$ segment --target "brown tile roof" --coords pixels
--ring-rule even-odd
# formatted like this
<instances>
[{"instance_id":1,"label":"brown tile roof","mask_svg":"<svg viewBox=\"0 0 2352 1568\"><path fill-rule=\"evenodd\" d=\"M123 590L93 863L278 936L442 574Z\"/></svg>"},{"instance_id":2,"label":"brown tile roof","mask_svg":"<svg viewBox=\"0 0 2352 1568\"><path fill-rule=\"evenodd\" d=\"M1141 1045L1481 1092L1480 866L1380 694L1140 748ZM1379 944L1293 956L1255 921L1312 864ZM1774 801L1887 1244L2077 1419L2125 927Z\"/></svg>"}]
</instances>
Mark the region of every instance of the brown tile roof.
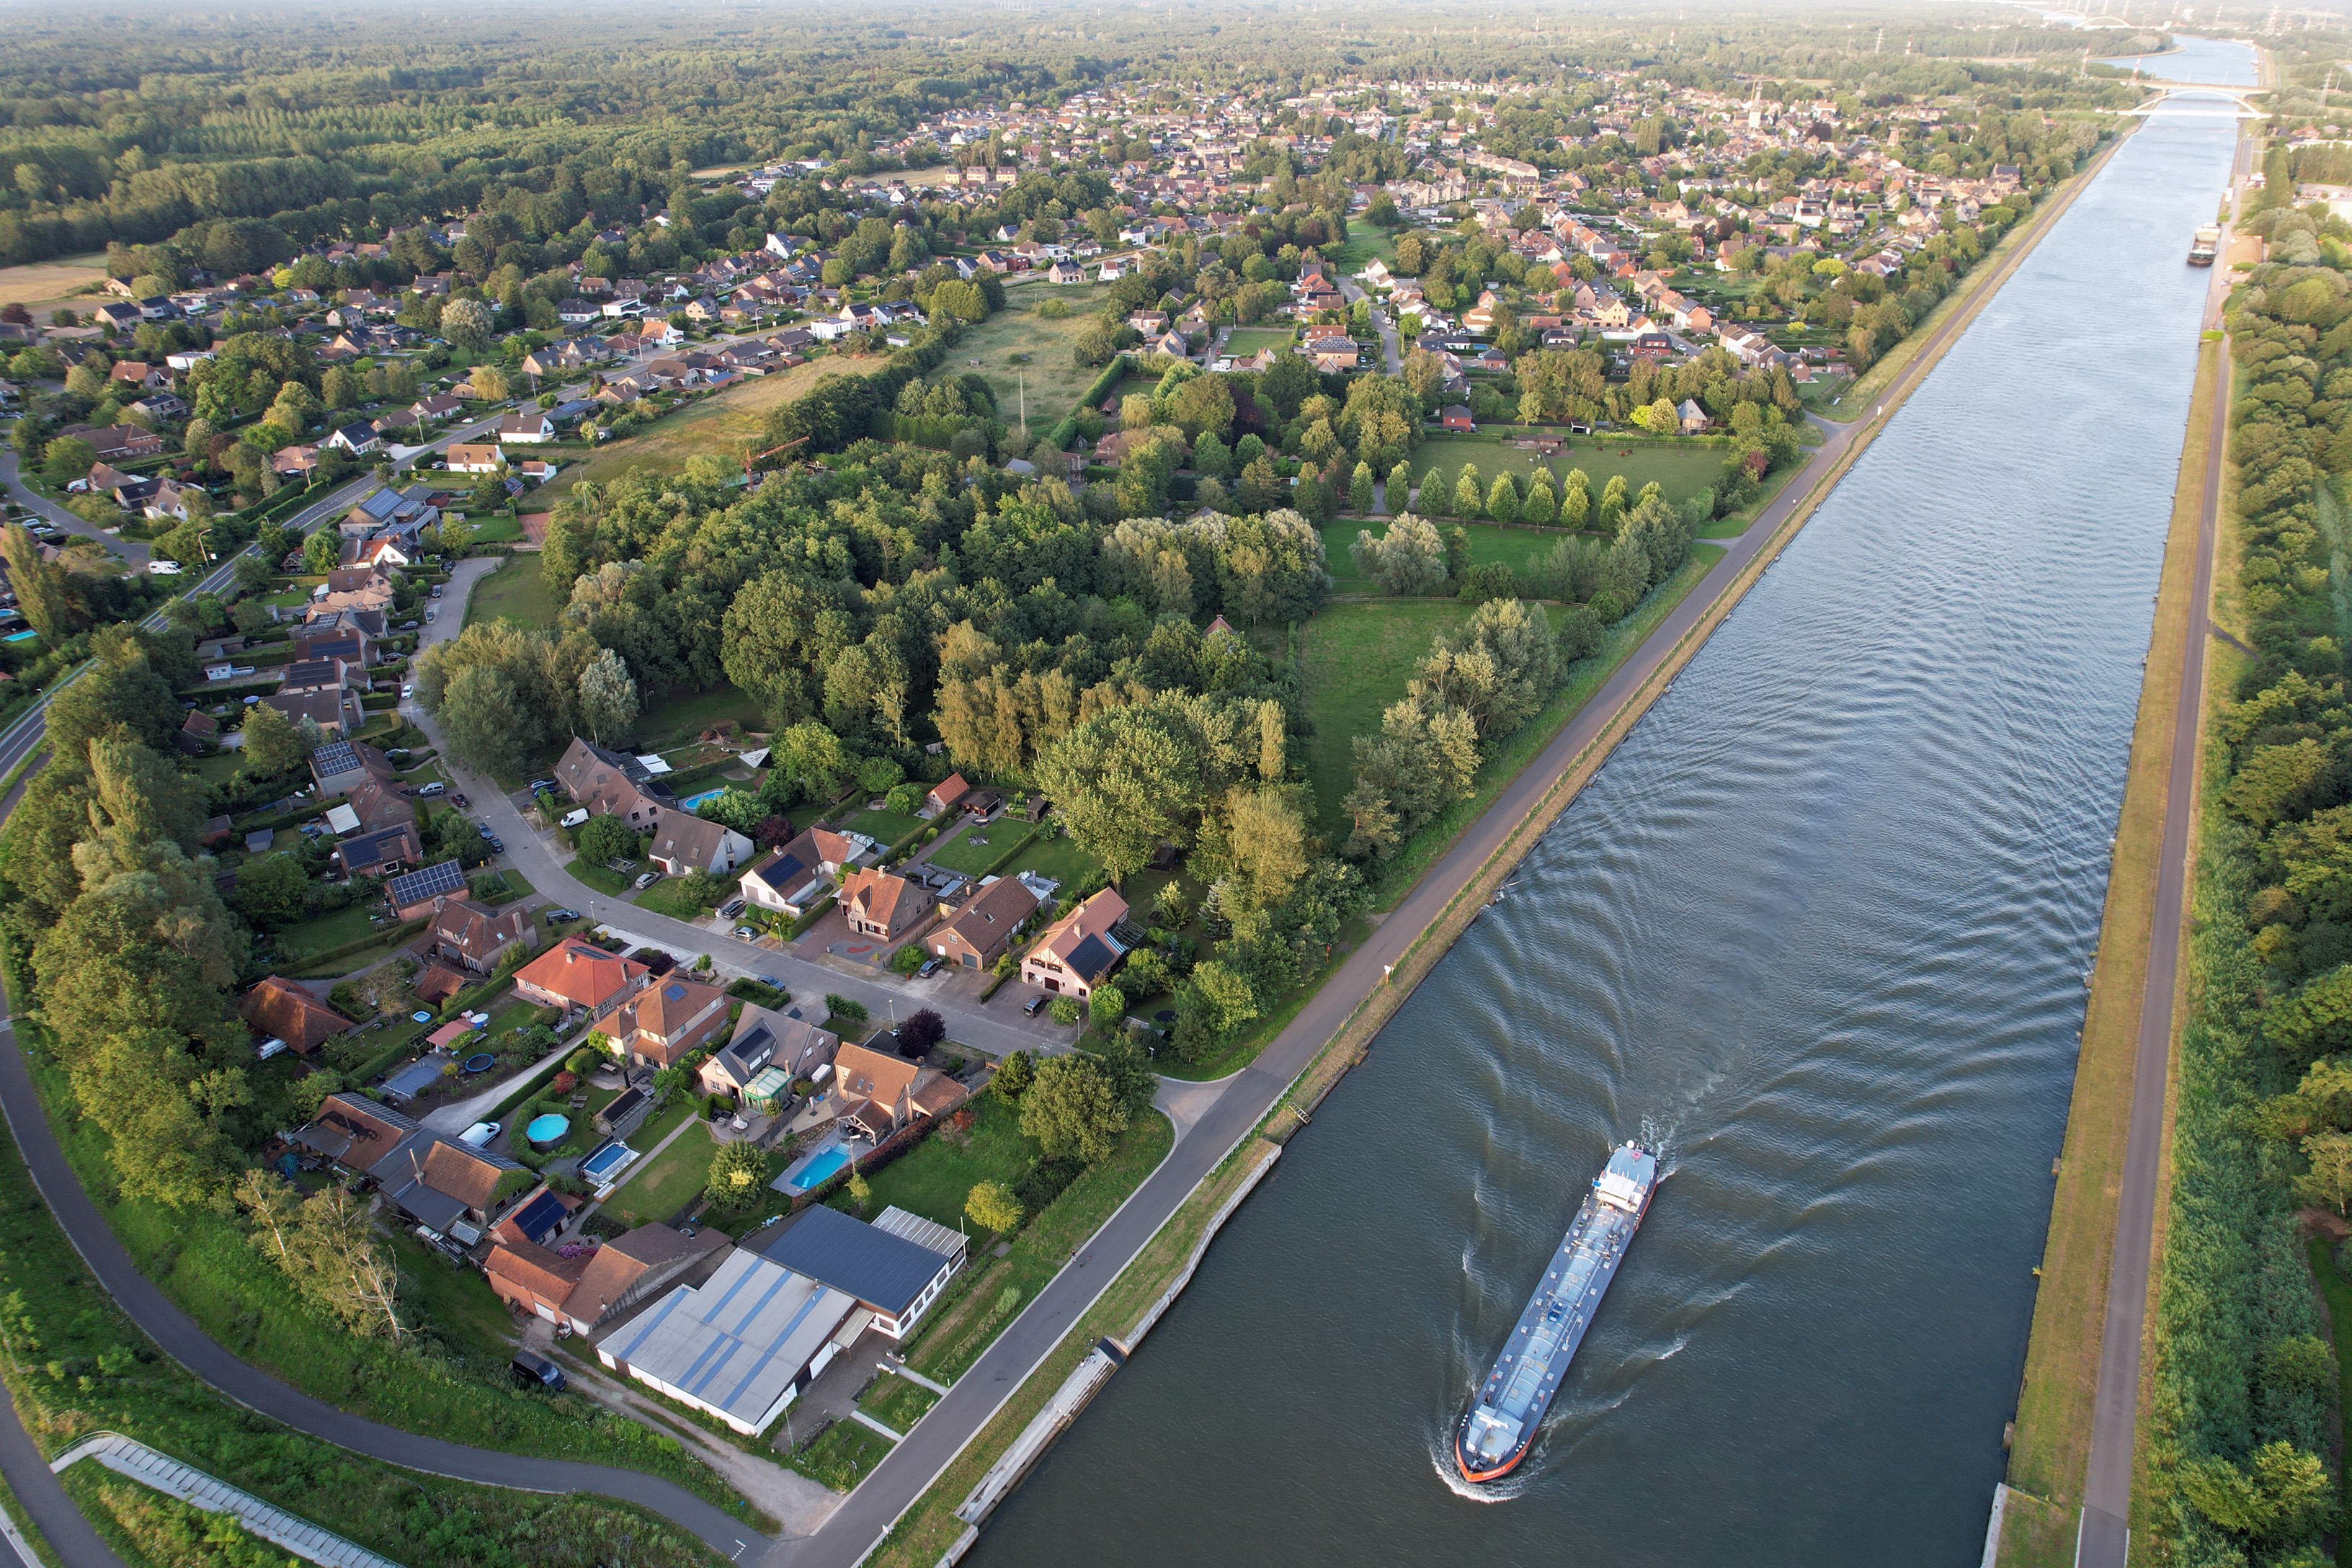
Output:
<instances>
[{"instance_id":1,"label":"brown tile roof","mask_svg":"<svg viewBox=\"0 0 2352 1568\"><path fill-rule=\"evenodd\" d=\"M257 1033L284 1040L297 1052L308 1055L327 1039L352 1027L352 1023L292 982L272 975L254 987L240 1004L240 1016Z\"/></svg>"},{"instance_id":2,"label":"brown tile roof","mask_svg":"<svg viewBox=\"0 0 2352 1568\"><path fill-rule=\"evenodd\" d=\"M520 908L500 914L467 899L453 899L436 912L430 932L436 942L452 948L486 967L491 966L511 943L524 941L530 929L527 917Z\"/></svg>"},{"instance_id":3,"label":"brown tile roof","mask_svg":"<svg viewBox=\"0 0 2352 1568\"><path fill-rule=\"evenodd\" d=\"M845 870L841 881L840 906L852 920L861 919L881 925L893 940L919 920L930 899L928 892L907 879L872 867Z\"/></svg>"},{"instance_id":4,"label":"brown tile roof","mask_svg":"<svg viewBox=\"0 0 2352 1568\"><path fill-rule=\"evenodd\" d=\"M998 945L1037 908L1038 900L1017 878L1006 876L981 889L948 920L943 930L954 932L974 949L984 952Z\"/></svg>"},{"instance_id":5,"label":"brown tile roof","mask_svg":"<svg viewBox=\"0 0 2352 1568\"><path fill-rule=\"evenodd\" d=\"M728 997L721 988L670 975L653 984L596 1025L596 1029L620 1042L625 1049L678 1041L698 1025L709 1028L724 1020Z\"/></svg>"},{"instance_id":6,"label":"brown tile roof","mask_svg":"<svg viewBox=\"0 0 2352 1568\"><path fill-rule=\"evenodd\" d=\"M1063 919L1048 926L1031 951L1033 955L1045 954L1066 963L1071 953L1089 936L1107 932L1127 915L1129 908L1117 891L1107 889L1100 890Z\"/></svg>"},{"instance_id":7,"label":"brown tile roof","mask_svg":"<svg viewBox=\"0 0 2352 1568\"><path fill-rule=\"evenodd\" d=\"M424 1158L423 1174L425 1184L475 1209L488 1210L504 1169L477 1156L462 1144L436 1139Z\"/></svg>"},{"instance_id":8,"label":"brown tile roof","mask_svg":"<svg viewBox=\"0 0 2352 1568\"><path fill-rule=\"evenodd\" d=\"M614 956L578 938L570 938L516 972L516 979L581 1006L598 1007L647 973L646 965Z\"/></svg>"},{"instance_id":9,"label":"brown tile roof","mask_svg":"<svg viewBox=\"0 0 2352 1568\"><path fill-rule=\"evenodd\" d=\"M730 1244L723 1232L705 1230L691 1238L667 1226L649 1223L600 1247L588 1261L566 1309L576 1318L592 1323L614 1306L639 1279L655 1268L714 1252Z\"/></svg>"},{"instance_id":10,"label":"brown tile roof","mask_svg":"<svg viewBox=\"0 0 2352 1568\"><path fill-rule=\"evenodd\" d=\"M834 1064L836 1079L845 1097L865 1097L895 1108L906 1099L919 1075L924 1070L920 1065L861 1046L845 1043L836 1050Z\"/></svg>"},{"instance_id":11,"label":"brown tile roof","mask_svg":"<svg viewBox=\"0 0 2352 1568\"><path fill-rule=\"evenodd\" d=\"M593 1260L586 1257L565 1258L535 1243L501 1238L495 1241L484 1264L485 1271L495 1279L506 1279L554 1306L565 1305Z\"/></svg>"}]
</instances>

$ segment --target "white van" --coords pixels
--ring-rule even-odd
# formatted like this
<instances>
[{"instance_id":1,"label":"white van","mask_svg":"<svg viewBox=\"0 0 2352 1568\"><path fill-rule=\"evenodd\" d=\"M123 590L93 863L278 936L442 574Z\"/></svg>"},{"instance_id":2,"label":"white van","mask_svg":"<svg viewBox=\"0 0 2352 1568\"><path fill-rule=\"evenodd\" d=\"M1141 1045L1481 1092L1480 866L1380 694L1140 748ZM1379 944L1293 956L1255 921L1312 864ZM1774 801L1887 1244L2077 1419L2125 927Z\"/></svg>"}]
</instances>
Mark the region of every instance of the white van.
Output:
<instances>
[{"instance_id":1,"label":"white van","mask_svg":"<svg viewBox=\"0 0 2352 1568\"><path fill-rule=\"evenodd\" d=\"M566 828L580 826L588 820L590 814L586 808L577 808L560 818L560 826Z\"/></svg>"},{"instance_id":2,"label":"white van","mask_svg":"<svg viewBox=\"0 0 2352 1568\"><path fill-rule=\"evenodd\" d=\"M177 575L182 574L182 566L176 562L157 559L149 561L147 567L148 574L157 575Z\"/></svg>"}]
</instances>

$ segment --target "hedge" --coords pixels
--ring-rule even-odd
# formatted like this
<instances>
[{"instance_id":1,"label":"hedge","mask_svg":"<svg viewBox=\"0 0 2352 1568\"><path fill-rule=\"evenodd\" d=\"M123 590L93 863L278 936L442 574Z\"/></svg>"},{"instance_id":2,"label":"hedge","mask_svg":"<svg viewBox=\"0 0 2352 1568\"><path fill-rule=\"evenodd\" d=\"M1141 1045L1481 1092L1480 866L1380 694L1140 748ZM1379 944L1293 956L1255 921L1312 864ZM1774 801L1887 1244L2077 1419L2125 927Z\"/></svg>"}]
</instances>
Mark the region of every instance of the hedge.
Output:
<instances>
[{"instance_id":1,"label":"hedge","mask_svg":"<svg viewBox=\"0 0 2352 1568\"><path fill-rule=\"evenodd\" d=\"M1079 419L1084 413L1097 408L1132 368L1132 355L1123 352L1114 357L1072 410L1048 430L1043 438L1045 445L1058 450L1066 450L1070 439L1076 435Z\"/></svg>"},{"instance_id":2,"label":"hedge","mask_svg":"<svg viewBox=\"0 0 2352 1568\"><path fill-rule=\"evenodd\" d=\"M400 700L397 691L390 692L371 692L362 696L361 701L364 711L380 712L396 709Z\"/></svg>"},{"instance_id":3,"label":"hedge","mask_svg":"<svg viewBox=\"0 0 2352 1568\"><path fill-rule=\"evenodd\" d=\"M828 895L814 904L791 927L787 941L796 941L816 923L835 903L838 895Z\"/></svg>"}]
</instances>

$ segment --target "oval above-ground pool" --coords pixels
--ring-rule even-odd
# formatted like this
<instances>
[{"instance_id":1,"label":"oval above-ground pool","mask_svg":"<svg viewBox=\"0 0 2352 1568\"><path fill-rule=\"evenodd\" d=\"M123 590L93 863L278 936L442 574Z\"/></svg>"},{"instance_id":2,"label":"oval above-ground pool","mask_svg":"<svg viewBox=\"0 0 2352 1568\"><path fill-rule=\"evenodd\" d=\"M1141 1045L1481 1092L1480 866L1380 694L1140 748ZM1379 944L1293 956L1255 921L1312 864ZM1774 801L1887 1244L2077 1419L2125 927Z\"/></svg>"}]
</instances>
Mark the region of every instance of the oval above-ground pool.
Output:
<instances>
[{"instance_id":1,"label":"oval above-ground pool","mask_svg":"<svg viewBox=\"0 0 2352 1568\"><path fill-rule=\"evenodd\" d=\"M551 1144L561 1140L569 1130L569 1118L559 1114L546 1113L532 1119L526 1128L526 1136L532 1145Z\"/></svg>"}]
</instances>

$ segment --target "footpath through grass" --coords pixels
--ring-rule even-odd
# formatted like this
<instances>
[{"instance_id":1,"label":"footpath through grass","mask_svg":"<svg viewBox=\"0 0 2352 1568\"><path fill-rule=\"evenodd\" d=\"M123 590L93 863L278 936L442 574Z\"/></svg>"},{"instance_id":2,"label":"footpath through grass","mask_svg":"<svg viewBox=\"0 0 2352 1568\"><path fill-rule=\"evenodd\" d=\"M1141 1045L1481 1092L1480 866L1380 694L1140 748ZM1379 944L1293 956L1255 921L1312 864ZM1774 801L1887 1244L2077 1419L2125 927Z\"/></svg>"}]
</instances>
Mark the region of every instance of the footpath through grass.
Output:
<instances>
[{"instance_id":1,"label":"footpath through grass","mask_svg":"<svg viewBox=\"0 0 2352 1568\"><path fill-rule=\"evenodd\" d=\"M2200 356L2107 890L2096 963L2062 1152L2007 1475L2008 1484L2073 1520L2080 1506L2087 1468L2121 1176L2126 1143L2182 667L2189 636L2201 630L2206 606L2190 605L2197 531L2200 524L2220 344L2207 343ZM2006 1568L2071 1561L2072 1535L2038 1523L2040 1510L2028 1508L2014 1528L2005 1519L2000 1562Z\"/></svg>"},{"instance_id":2,"label":"footpath through grass","mask_svg":"<svg viewBox=\"0 0 2352 1568\"><path fill-rule=\"evenodd\" d=\"M526 1455L606 1464L662 1475L755 1524L758 1513L678 1444L575 1394L541 1398L510 1395L505 1346L483 1343L478 1326L427 1320L408 1350L352 1336L343 1326L297 1297L232 1219L121 1195L113 1177L107 1138L92 1122L76 1114L62 1072L36 1047L26 1052L58 1138L79 1176L135 1261L211 1337L232 1353L301 1391L369 1420L458 1443Z\"/></svg>"},{"instance_id":3,"label":"footpath through grass","mask_svg":"<svg viewBox=\"0 0 2352 1568\"><path fill-rule=\"evenodd\" d=\"M529 1542L528 1561L555 1568L592 1568L607 1562L614 1540L632 1540L631 1560L658 1568L714 1564L719 1561L685 1531L635 1509L588 1495L552 1496L482 1487L404 1471L368 1461L226 1402L160 1353L100 1289L51 1217L11 1141L0 1132L0 1289L23 1300L0 1370L24 1426L45 1455L56 1455L97 1430L121 1432L413 1568L446 1568L512 1560L509 1542ZM571 1405L501 1385L469 1389L467 1399L515 1427L581 1424ZM144 1549L152 1538L109 1505L95 1509L85 1479L107 1474L85 1464L68 1473L67 1484L99 1530L131 1563L176 1561ZM365 1344L341 1337L345 1360L368 1363Z\"/></svg>"}]
</instances>

